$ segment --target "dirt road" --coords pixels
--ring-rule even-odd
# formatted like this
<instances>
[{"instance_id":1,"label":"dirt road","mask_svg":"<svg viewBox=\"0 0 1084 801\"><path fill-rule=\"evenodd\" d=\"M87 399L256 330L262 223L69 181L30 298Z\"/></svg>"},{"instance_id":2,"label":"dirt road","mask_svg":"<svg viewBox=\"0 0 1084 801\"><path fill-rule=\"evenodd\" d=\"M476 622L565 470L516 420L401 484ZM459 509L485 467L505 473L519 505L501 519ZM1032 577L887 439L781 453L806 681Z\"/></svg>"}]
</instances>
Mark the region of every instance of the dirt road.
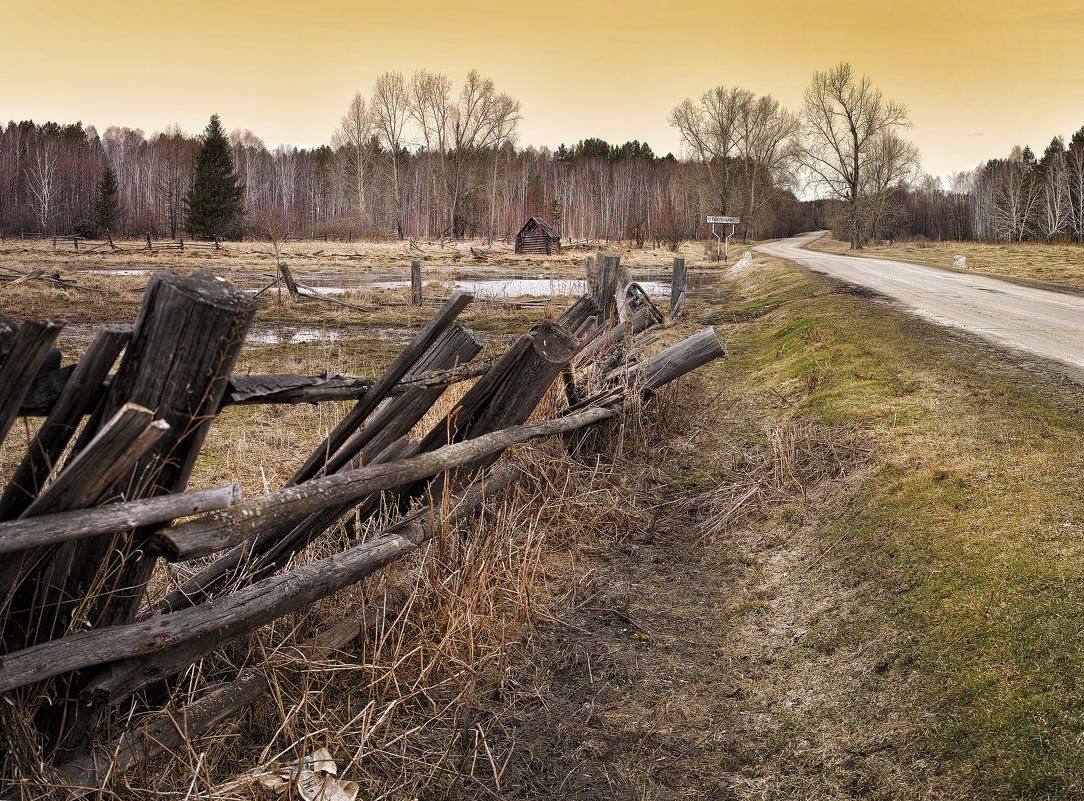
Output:
<instances>
[{"instance_id":1,"label":"dirt road","mask_svg":"<svg viewBox=\"0 0 1084 801\"><path fill-rule=\"evenodd\" d=\"M1054 362L1062 371L1078 382L1084 382L1084 297L1018 285L983 276L945 270L899 261L829 254L805 249L805 245L822 235L818 232L760 246L756 249L769 255L791 260L807 268L884 295L912 312L937 323L966 331L999 346Z\"/></svg>"}]
</instances>

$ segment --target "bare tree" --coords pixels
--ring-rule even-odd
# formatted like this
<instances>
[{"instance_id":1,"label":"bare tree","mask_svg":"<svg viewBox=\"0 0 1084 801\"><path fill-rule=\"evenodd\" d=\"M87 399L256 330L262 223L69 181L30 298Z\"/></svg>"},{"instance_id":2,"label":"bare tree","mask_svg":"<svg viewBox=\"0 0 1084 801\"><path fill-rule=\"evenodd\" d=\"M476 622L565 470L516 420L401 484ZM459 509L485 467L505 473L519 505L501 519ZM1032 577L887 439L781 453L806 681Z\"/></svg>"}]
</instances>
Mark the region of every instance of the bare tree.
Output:
<instances>
[{"instance_id":1,"label":"bare tree","mask_svg":"<svg viewBox=\"0 0 1084 801\"><path fill-rule=\"evenodd\" d=\"M884 136L909 125L906 107L884 97L867 76L857 76L849 63L841 63L824 72L815 72L804 96L804 162L816 183L847 204L847 220L852 250L862 247L862 231L864 191L869 182Z\"/></svg>"},{"instance_id":2,"label":"bare tree","mask_svg":"<svg viewBox=\"0 0 1084 801\"><path fill-rule=\"evenodd\" d=\"M444 75L420 71L415 74L411 83L411 115L418 125L426 151L438 157L436 169L441 180L445 202L442 229L458 237L464 233L469 223L464 205L464 198L476 188L470 177L480 155L512 139L519 117L519 104L507 95L498 93L492 80L482 77L477 70L470 70L457 99L451 100L451 81Z\"/></svg>"},{"instance_id":3,"label":"bare tree","mask_svg":"<svg viewBox=\"0 0 1084 801\"><path fill-rule=\"evenodd\" d=\"M410 85L410 113L419 131L428 169L427 198L426 207L428 211L427 228L430 232L434 228L443 229L444 225L440 221L445 218L438 209L440 198L438 183L444 180L448 152L451 108L451 80L444 74L418 70L412 77Z\"/></svg>"},{"instance_id":4,"label":"bare tree","mask_svg":"<svg viewBox=\"0 0 1084 801\"><path fill-rule=\"evenodd\" d=\"M347 168L353 181L353 191L357 204L358 224L363 230L367 223L366 185L368 169L373 157L372 139L374 134L374 116L360 92L356 92L347 112L343 117L339 127L332 138L332 146L346 153Z\"/></svg>"},{"instance_id":5,"label":"bare tree","mask_svg":"<svg viewBox=\"0 0 1084 801\"><path fill-rule=\"evenodd\" d=\"M36 145L28 176L28 187L34 202L39 230L43 233L51 233L58 189L59 146L51 137L41 137Z\"/></svg>"},{"instance_id":6,"label":"bare tree","mask_svg":"<svg viewBox=\"0 0 1084 801\"><path fill-rule=\"evenodd\" d=\"M742 119L748 115L750 104L754 103L754 96L750 91L734 87L718 86L704 93L697 104L687 98L673 109L669 117L670 125L677 128L683 140L697 159L707 167L720 213L725 214L729 211L730 173L733 159L737 154L742 135Z\"/></svg>"},{"instance_id":7,"label":"bare tree","mask_svg":"<svg viewBox=\"0 0 1084 801\"><path fill-rule=\"evenodd\" d=\"M864 229L872 236L885 236L892 238L893 230L902 213L899 189L908 185L916 178L920 163L919 151L913 144L902 139L893 131L889 130L878 135L871 144L869 165L863 190L867 199L865 212ZM936 191L941 192L939 184Z\"/></svg>"},{"instance_id":8,"label":"bare tree","mask_svg":"<svg viewBox=\"0 0 1084 801\"><path fill-rule=\"evenodd\" d=\"M499 168L502 157L509 150L514 156L514 151L511 147L515 141L518 124L521 119L519 102L503 92L494 101L492 110L493 122L488 144L492 152L492 177L490 199L489 241L491 246L497 229L497 203Z\"/></svg>"},{"instance_id":9,"label":"bare tree","mask_svg":"<svg viewBox=\"0 0 1084 801\"><path fill-rule=\"evenodd\" d=\"M403 130L410 116L409 99L405 79L401 72L385 72L375 80L370 105L378 138L382 145L388 149L394 190L395 210L395 229L399 238L403 239L401 160Z\"/></svg>"},{"instance_id":10,"label":"bare tree","mask_svg":"<svg viewBox=\"0 0 1084 801\"><path fill-rule=\"evenodd\" d=\"M1070 199L1069 172L1064 141L1060 136L1054 138L1039 163L1041 194L1040 202L1041 206L1038 218L1038 226L1041 233L1047 241L1052 241L1069 231L1072 215Z\"/></svg>"},{"instance_id":11,"label":"bare tree","mask_svg":"<svg viewBox=\"0 0 1084 801\"><path fill-rule=\"evenodd\" d=\"M738 152L745 163L747 174L744 216L746 239L751 231L757 237L760 212L774 198L774 190L790 186L794 181L793 169L800 155L799 138L801 123L798 117L780 105L778 101L767 95L747 103L739 118Z\"/></svg>"}]
</instances>

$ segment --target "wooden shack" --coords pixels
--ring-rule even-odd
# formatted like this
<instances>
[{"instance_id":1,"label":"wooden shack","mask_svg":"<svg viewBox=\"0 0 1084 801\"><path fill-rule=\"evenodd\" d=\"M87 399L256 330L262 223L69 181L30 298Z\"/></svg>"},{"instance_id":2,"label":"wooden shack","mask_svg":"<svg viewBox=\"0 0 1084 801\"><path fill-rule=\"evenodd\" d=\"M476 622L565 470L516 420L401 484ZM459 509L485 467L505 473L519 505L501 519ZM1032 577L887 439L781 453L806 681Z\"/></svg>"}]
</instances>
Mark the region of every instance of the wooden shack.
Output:
<instances>
[{"instance_id":1,"label":"wooden shack","mask_svg":"<svg viewBox=\"0 0 1084 801\"><path fill-rule=\"evenodd\" d=\"M516 236L515 253L538 254L550 254L561 249L560 235L549 223L537 217L532 216L524 225Z\"/></svg>"}]
</instances>

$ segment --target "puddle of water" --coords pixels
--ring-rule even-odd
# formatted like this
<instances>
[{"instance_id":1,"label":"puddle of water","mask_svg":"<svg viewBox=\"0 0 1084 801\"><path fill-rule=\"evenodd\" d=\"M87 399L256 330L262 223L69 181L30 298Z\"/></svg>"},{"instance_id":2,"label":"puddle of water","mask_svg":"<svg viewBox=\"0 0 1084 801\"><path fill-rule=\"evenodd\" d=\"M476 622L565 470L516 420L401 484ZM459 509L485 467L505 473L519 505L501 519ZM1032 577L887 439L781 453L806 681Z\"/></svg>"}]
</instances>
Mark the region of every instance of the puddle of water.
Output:
<instances>
[{"instance_id":1,"label":"puddle of water","mask_svg":"<svg viewBox=\"0 0 1084 801\"><path fill-rule=\"evenodd\" d=\"M469 280L457 280L450 282L456 290L472 293L479 297L502 298L531 297L577 297L588 291L585 280L571 279L537 279L509 278L503 279ZM668 277L665 281L637 279L637 281L652 299L667 299L670 293L670 282ZM409 285L409 281L401 280L375 282L372 286L375 289L398 289Z\"/></svg>"},{"instance_id":2,"label":"puddle of water","mask_svg":"<svg viewBox=\"0 0 1084 801\"><path fill-rule=\"evenodd\" d=\"M119 268L117 269L89 269L79 270L80 273L100 275L131 276L143 276L150 275L152 271L148 269L127 269Z\"/></svg>"},{"instance_id":3,"label":"puddle of water","mask_svg":"<svg viewBox=\"0 0 1084 801\"><path fill-rule=\"evenodd\" d=\"M333 330L325 328L283 326L251 331L244 342L246 347L270 346L311 343L327 343L340 342L353 339L376 338L395 344L407 344L417 334L414 330L407 328L381 327L372 328L360 327Z\"/></svg>"},{"instance_id":4,"label":"puddle of water","mask_svg":"<svg viewBox=\"0 0 1084 801\"><path fill-rule=\"evenodd\" d=\"M284 327L278 328L254 331L250 332L245 341L246 346L297 344L315 342L336 342L342 340L345 336L345 332L312 327L305 327L297 328Z\"/></svg>"}]
</instances>

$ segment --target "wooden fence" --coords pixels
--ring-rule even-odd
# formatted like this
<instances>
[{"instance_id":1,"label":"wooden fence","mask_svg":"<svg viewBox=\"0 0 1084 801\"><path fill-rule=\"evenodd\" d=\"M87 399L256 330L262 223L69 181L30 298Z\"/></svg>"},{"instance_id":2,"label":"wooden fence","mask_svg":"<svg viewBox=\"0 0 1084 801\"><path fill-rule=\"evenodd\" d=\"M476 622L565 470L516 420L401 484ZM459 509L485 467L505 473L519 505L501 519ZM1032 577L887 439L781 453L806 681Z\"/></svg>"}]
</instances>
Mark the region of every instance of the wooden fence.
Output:
<instances>
[{"instance_id":1,"label":"wooden fence","mask_svg":"<svg viewBox=\"0 0 1084 801\"><path fill-rule=\"evenodd\" d=\"M621 268L617 256L601 256L598 271L586 264L593 291L573 303L557 320L538 323L500 356L476 361L482 342L456 319L473 297L459 292L447 301L378 379L231 374L255 311L254 299L210 272L153 275L134 325L100 327L77 364L62 368L53 344L64 323L53 321L0 322L0 442L20 414L45 419L0 497L0 758L11 781L18 733L29 734L57 777L83 795L113 776L213 725L269 691L261 673L248 671L169 717L163 715L92 750L91 743L118 704L180 672L226 642L351 585L423 545L443 515L459 517L508 480L494 465L506 448L533 438L571 433L616 416L633 393L648 393L726 352L718 333L711 327L648 358L642 355L669 323ZM230 403L298 403L350 398L356 403L281 489L244 501L238 486L185 491L194 463L217 411ZM381 535L303 567L289 567L293 555L341 520L369 520L384 503L405 516ZM140 618L151 573L160 557L175 564L201 558L202 567ZM407 437L449 385L475 379L456 406L419 441ZM558 379L565 412L551 419L526 422ZM343 646L362 624L345 621L320 642L325 651Z\"/></svg>"}]
</instances>

